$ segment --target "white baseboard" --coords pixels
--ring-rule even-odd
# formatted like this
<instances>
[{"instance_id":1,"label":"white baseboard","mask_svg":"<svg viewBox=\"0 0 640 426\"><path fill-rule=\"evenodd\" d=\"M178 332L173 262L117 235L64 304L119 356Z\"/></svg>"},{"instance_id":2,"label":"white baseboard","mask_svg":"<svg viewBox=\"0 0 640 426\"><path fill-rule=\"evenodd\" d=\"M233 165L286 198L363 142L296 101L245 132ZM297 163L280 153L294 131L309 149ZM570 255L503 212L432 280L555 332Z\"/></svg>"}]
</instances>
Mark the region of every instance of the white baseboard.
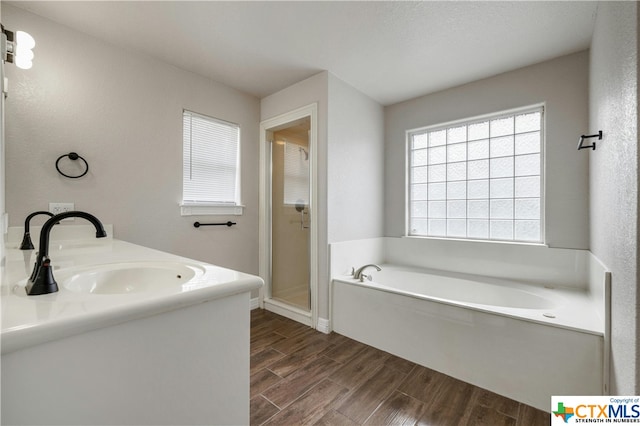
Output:
<instances>
[{"instance_id":1,"label":"white baseboard","mask_svg":"<svg viewBox=\"0 0 640 426\"><path fill-rule=\"evenodd\" d=\"M317 322L317 326L316 329L321 332L327 334L331 332L330 322L328 319L322 318L318 318Z\"/></svg>"},{"instance_id":2,"label":"white baseboard","mask_svg":"<svg viewBox=\"0 0 640 426\"><path fill-rule=\"evenodd\" d=\"M268 311L273 312L277 314L301 323L312 327L311 313L307 311L301 309L274 299L264 299L264 308Z\"/></svg>"},{"instance_id":3,"label":"white baseboard","mask_svg":"<svg viewBox=\"0 0 640 426\"><path fill-rule=\"evenodd\" d=\"M267 300L265 303L265 309L284 316L307 325L311 325L310 322L311 321L310 314L295 308L287 307L283 304L272 300ZM327 334L331 333L331 329L330 320L323 318L318 318L316 329L321 332ZM259 298L252 298L250 301L250 309L253 310L259 308Z\"/></svg>"},{"instance_id":4,"label":"white baseboard","mask_svg":"<svg viewBox=\"0 0 640 426\"><path fill-rule=\"evenodd\" d=\"M250 310L253 310L259 308L259 298L258 297L250 299Z\"/></svg>"}]
</instances>

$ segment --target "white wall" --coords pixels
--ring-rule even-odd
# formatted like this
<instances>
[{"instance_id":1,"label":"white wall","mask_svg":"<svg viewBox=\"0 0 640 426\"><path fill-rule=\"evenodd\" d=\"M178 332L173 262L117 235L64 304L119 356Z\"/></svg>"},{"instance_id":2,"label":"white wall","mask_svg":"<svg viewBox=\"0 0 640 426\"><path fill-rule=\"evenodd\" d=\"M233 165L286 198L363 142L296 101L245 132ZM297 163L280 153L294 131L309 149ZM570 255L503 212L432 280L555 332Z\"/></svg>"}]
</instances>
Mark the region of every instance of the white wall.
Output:
<instances>
[{"instance_id":1,"label":"white wall","mask_svg":"<svg viewBox=\"0 0 640 426\"><path fill-rule=\"evenodd\" d=\"M603 140L598 143L596 151L589 152L590 166L591 251L612 271L612 334L611 393L633 395L640 392L639 305L638 280L638 104L638 28L639 10L637 2L600 2L598 9L591 51L590 72L590 132L603 131Z\"/></svg>"},{"instance_id":2,"label":"white wall","mask_svg":"<svg viewBox=\"0 0 640 426\"><path fill-rule=\"evenodd\" d=\"M384 192L384 111L382 106L332 74L329 74L328 147L328 195L328 243L383 236Z\"/></svg>"},{"instance_id":3,"label":"white wall","mask_svg":"<svg viewBox=\"0 0 640 426\"><path fill-rule=\"evenodd\" d=\"M404 232L405 210L405 130L546 102L545 186L546 213L545 218L546 243L553 247L584 249L589 249L588 178L588 155L585 151L576 152L577 138L588 130L588 52L580 52L471 83L390 106L385 108L386 155L385 174L385 235L390 236L401 236Z\"/></svg>"},{"instance_id":4,"label":"white wall","mask_svg":"<svg viewBox=\"0 0 640 426\"><path fill-rule=\"evenodd\" d=\"M26 215L35 210L47 210L49 202L74 202L76 209L92 212L105 223L112 224L117 238L250 273L258 273L258 129L260 104L258 99L210 80L143 55L123 50L15 7L4 5L3 24L11 28L20 28L32 34L36 41L34 67L26 72L13 66L5 68L10 81L10 93L6 103L6 199L11 225L21 225ZM183 108L239 124L241 128L242 200L246 207L244 216L181 217L179 207L182 188L182 112ZM57 173L54 166L57 157L75 150L90 163L90 173L81 179L67 179ZM226 221L230 219L237 221L237 227L193 228L193 221Z\"/></svg>"}]
</instances>

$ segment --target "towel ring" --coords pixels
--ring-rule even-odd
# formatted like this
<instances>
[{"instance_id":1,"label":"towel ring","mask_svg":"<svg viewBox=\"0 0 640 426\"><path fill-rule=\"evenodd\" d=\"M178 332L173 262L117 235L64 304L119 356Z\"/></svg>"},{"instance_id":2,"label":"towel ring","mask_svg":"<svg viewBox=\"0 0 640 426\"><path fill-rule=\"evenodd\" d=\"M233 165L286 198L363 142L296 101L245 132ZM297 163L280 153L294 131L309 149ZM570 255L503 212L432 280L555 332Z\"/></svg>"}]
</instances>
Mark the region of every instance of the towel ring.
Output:
<instances>
[{"instance_id":1,"label":"towel ring","mask_svg":"<svg viewBox=\"0 0 640 426\"><path fill-rule=\"evenodd\" d=\"M87 174L89 170L89 166L87 161L81 156L74 152L70 152L69 154L61 155L56 161L55 165L58 172L62 175L68 178L78 178L82 177ZM85 168L84 172L79 175L75 176L68 175L61 171L59 167L59 162L63 157L67 157L71 160L75 161L79 159L84 162Z\"/></svg>"}]
</instances>

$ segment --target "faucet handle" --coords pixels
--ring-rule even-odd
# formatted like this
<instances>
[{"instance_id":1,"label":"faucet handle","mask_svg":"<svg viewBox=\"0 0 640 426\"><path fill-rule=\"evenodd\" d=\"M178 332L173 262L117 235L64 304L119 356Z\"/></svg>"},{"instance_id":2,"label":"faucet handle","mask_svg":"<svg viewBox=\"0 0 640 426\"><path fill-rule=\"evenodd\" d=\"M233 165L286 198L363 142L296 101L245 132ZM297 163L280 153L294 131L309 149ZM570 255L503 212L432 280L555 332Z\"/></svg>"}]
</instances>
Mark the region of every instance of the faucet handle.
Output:
<instances>
[{"instance_id":1,"label":"faucet handle","mask_svg":"<svg viewBox=\"0 0 640 426\"><path fill-rule=\"evenodd\" d=\"M353 276L355 276L355 267L352 266L350 275Z\"/></svg>"},{"instance_id":2,"label":"faucet handle","mask_svg":"<svg viewBox=\"0 0 640 426\"><path fill-rule=\"evenodd\" d=\"M360 278L360 282L364 282L365 279L369 280L367 281L372 281L372 276L370 273L369 275L365 274L361 274Z\"/></svg>"}]
</instances>

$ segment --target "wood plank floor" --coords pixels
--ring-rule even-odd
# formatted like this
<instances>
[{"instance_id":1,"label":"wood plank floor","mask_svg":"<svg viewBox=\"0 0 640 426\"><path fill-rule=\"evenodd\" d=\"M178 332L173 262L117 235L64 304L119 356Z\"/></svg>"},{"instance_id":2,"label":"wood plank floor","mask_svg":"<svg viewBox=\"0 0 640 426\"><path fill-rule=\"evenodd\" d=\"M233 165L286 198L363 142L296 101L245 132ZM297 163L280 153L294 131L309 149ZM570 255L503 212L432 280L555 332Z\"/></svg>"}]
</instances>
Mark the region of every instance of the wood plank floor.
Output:
<instances>
[{"instance_id":1,"label":"wood plank floor","mask_svg":"<svg viewBox=\"0 0 640 426\"><path fill-rule=\"evenodd\" d=\"M445 426L451 425L522 426L550 425L549 414L458 380L334 333L326 335L301 324L261 309L256 309L251 312L251 399L250 408L252 425L422 425Z\"/></svg>"}]
</instances>

